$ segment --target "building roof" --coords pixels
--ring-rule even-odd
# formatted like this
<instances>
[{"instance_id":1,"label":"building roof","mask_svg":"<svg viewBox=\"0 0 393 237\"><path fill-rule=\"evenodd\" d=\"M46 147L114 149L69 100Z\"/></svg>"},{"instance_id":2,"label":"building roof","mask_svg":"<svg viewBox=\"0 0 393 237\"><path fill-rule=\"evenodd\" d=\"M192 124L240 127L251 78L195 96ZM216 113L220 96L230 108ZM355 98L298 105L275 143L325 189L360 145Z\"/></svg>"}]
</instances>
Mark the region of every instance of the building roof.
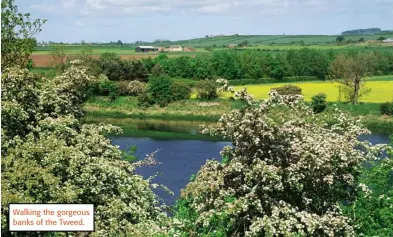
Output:
<instances>
[{"instance_id":1,"label":"building roof","mask_svg":"<svg viewBox=\"0 0 393 237\"><path fill-rule=\"evenodd\" d=\"M237 46L237 44L230 44L227 46Z\"/></svg>"},{"instance_id":2,"label":"building roof","mask_svg":"<svg viewBox=\"0 0 393 237\"><path fill-rule=\"evenodd\" d=\"M169 46L169 48L180 48L182 46L178 45L171 45L173 46Z\"/></svg>"},{"instance_id":3,"label":"building roof","mask_svg":"<svg viewBox=\"0 0 393 237\"><path fill-rule=\"evenodd\" d=\"M383 42L393 42L393 38L388 38L390 39L383 40Z\"/></svg>"},{"instance_id":4,"label":"building roof","mask_svg":"<svg viewBox=\"0 0 393 237\"><path fill-rule=\"evenodd\" d=\"M156 47L152 46L137 46L137 48L146 49L153 49Z\"/></svg>"}]
</instances>

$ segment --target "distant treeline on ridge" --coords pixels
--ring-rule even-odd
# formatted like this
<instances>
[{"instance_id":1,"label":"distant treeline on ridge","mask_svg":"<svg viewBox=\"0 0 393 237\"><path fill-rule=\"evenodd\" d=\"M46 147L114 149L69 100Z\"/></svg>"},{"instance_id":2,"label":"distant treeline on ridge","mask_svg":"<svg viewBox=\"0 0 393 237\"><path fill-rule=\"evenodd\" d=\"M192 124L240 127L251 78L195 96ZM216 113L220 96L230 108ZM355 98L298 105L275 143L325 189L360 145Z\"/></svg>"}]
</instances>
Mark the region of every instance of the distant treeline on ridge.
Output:
<instances>
[{"instance_id":1,"label":"distant treeline on ridge","mask_svg":"<svg viewBox=\"0 0 393 237\"><path fill-rule=\"evenodd\" d=\"M359 29L346 31L342 32L342 35L371 35L385 33L392 32L388 30L382 31L381 28L369 28L367 29Z\"/></svg>"}]
</instances>

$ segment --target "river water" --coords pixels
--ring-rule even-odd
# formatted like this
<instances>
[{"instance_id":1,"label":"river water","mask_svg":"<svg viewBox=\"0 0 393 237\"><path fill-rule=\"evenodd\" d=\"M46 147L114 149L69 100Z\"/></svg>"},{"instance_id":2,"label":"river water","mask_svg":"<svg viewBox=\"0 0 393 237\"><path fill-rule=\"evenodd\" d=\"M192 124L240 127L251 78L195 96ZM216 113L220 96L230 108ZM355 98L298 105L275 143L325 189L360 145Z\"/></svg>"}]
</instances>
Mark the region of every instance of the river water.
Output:
<instances>
[{"instance_id":1,"label":"river water","mask_svg":"<svg viewBox=\"0 0 393 237\"><path fill-rule=\"evenodd\" d=\"M111 137L113 145L119 145L121 150L128 150L131 146L136 145L138 149L136 153L137 157L141 158L159 149L156 158L161 164L154 166L142 167L137 169L137 173L147 178L156 174L160 174L154 180L156 183L164 185L174 192L173 196L162 190L157 190L157 193L164 203L171 205L175 203L175 200L179 197L181 189L185 188L192 174L196 174L200 168L205 163L207 159L213 159L220 160L219 153L223 147L230 144L230 142L216 141L188 140L164 140L148 138L138 138L127 136L123 137ZM374 144L388 143L388 135L382 134L372 134L363 136L359 139L369 141ZM194 127L190 130L194 131ZM169 127L165 126L166 130Z\"/></svg>"}]
</instances>

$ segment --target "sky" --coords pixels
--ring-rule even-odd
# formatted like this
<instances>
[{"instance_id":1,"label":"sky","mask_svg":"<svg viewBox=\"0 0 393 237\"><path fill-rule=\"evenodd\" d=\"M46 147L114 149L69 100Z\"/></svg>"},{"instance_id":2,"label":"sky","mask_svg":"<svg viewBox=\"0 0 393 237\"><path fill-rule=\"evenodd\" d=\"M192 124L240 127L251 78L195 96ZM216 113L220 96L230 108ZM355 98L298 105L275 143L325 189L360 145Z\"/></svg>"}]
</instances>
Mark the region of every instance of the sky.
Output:
<instances>
[{"instance_id":1,"label":"sky","mask_svg":"<svg viewBox=\"0 0 393 237\"><path fill-rule=\"evenodd\" d=\"M73 42L106 42L119 40L129 43L137 41L153 41L157 39L168 40L177 40L199 38L209 35L229 34L262 35L322 34L329 35L339 34L343 31L362 28L377 28L393 30L393 0L236 0L94 0L14 0L21 13L30 13L32 19L39 18L47 20L40 33L36 37L38 41Z\"/></svg>"}]
</instances>

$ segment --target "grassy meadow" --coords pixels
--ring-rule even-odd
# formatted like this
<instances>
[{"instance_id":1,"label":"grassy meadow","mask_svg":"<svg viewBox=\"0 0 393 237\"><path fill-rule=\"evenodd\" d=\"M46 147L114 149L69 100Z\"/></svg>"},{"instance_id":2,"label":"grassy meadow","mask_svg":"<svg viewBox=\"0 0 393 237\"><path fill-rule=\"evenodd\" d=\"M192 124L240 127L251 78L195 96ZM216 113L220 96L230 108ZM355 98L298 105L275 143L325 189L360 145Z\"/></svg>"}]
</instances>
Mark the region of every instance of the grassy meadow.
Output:
<instances>
[{"instance_id":1,"label":"grassy meadow","mask_svg":"<svg viewBox=\"0 0 393 237\"><path fill-rule=\"evenodd\" d=\"M339 94L338 83L334 83L329 81L314 81L312 82L282 83L266 84L253 85L239 86L235 86L233 89L238 90L246 87L249 92L257 99L264 99L268 98L268 94L271 89L282 86L285 84L289 84L299 86L302 90L305 101L311 101L312 96L318 93L327 93L327 101L334 102L338 102ZM360 102L377 103L381 103L393 100L393 76L386 76L384 77L373 77L365 83L366 87L370 88L371 92L363 97L360 98ZM221 93L221 98L227 98L232 95L229 93Z\"/></svg>"}]
</instances>

